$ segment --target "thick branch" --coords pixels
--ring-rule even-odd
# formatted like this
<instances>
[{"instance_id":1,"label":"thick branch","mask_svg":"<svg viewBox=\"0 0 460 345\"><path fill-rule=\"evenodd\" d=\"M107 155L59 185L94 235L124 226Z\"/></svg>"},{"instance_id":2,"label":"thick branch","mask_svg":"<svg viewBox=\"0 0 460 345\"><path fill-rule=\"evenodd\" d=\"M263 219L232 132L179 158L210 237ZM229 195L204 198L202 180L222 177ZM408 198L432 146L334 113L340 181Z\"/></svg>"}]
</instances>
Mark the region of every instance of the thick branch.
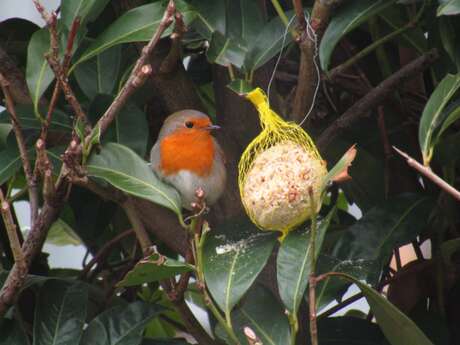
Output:
<instances>
[{"instance_id":1,"label":"thick branch","mask_svg":"<svg viewBox=\"0 0 460 345\"><path fill-rule=\"evenodd\" d=\"M8 80L10 83L10 91L12 95L14 101L19 104L32 104L28 89L23 73L15 64L12 59L0 45L0 71L4 76L8 76Z\"/></svg>"},{"instance_id":2,"label":"thick branch","mask_svg":"<svg viewBox=\"0 0 460 345\"><path fill-rule=\"evenodd\" d=\"M298 21L298 25L301 30L298 41L300 50L300 63L298 75L298 83L296 88L292 111L292 119L297 122L303 121L310 111L306 112L308 107L312 109L315 96L317 92L320 80L319 69L317 59L319 42L330 17L334 4L326 1L316 0L313 7L309 24L305 21L303 9L301 1L297 0L293 0L293 3Z\"/></svg>"},{"instance_id":3,"label":"thick branch","mask_svg":"<svg viewBox=\"0 0 460 345\"><path fill-rule=\"evenodd\" d=\"M336 120L322 133L316 144L323 150L345 129L349 127L362 117L367 115L371 110L381 104L386 98L390 94L396 89L402 86L404 82L417 75L423 71L435 61L439 57L437 50L433 49L403 67L398 71L383 81L352 106Z\"/></svg>"},{"instance_id":4,"label":"thick branch","mask_svg":"<svg viewBox=\"0 0 460 345\"><path fill-rule=\"evenodd\" d=\"M10 245L13 255L15 263L18 265L18 270L23 274L27 274L27 268L25 264L25 261L20 242L17 233L17 228L12 215L11 210L11 206L5 198L3 192L0 187L0 210L7 232Z\"/></svg>"}]
</instances>

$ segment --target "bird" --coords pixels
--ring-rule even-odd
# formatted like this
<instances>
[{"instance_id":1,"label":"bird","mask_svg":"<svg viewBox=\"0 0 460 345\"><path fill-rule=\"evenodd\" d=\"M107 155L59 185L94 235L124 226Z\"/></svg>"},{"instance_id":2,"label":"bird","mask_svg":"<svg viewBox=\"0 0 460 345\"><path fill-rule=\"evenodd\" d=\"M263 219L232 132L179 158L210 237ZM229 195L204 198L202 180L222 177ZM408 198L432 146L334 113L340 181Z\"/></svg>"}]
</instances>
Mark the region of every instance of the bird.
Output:
<instances>
[{"instance_id":1,"label":"bird","mask_svg":"<svg viewBox=\"0 0 460 345\"><path fill-rule=\"evenodd\" d=\"M150 159L152 169L161 180L173 186L180 193L182 201L182 207L188 210L193 210L193 204L196 200L196 192L201 188L204 193L206 205L212 205L217 201L224 191L227 177L224 153L218 142L210 133L214 130L221 128L213 124L207 115L197 110L185 109L169 115L164 122L157 139L151 150Z\"/></svg>"}]
</instances>

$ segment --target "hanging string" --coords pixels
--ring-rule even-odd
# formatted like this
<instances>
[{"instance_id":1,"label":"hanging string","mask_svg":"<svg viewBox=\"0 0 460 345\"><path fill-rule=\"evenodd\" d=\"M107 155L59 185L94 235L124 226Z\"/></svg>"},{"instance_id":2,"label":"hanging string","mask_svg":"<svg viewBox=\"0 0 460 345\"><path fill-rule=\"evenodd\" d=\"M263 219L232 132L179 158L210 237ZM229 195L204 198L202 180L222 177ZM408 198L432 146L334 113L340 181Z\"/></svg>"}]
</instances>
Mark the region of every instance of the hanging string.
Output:
<instances>
[{"instance_id":1,"label":"hanging string","mask_svg":"<svg viewBox=\"0 0 460 345\"><path fill-rule=\"evenodd\" d=\"M315 68L316 76L317 80L313 97L310 107L306 114L302 120L299 124L301 127L313 110L319 90L320 84L320 71L319 67L317 63L318 51L318 41L317 36L315 32L310 23L310 16L307 10L304 15L307 27L306 28L307 38L314 44L313 61ZM271 87L279 64L282 56L286 41L287 34L292 23L296 17L294 14L289 21L284 31L281 49L277 59L272 73L268 84L267 91L268 102L270 102L270 97Z\"/></svg>"}]
</instances>

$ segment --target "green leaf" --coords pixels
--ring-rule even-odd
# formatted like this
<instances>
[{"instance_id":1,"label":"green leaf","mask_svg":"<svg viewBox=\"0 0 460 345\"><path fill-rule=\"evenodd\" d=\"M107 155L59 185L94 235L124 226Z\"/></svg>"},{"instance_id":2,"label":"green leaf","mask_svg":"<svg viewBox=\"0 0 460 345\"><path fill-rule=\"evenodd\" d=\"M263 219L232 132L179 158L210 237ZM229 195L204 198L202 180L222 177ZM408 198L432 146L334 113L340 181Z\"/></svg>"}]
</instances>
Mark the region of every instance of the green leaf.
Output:
<instances>
[{"instance_id":1,"label":"green leaf","mask_svg":"<svg viewBox=\"0 0 460 345\"><path fill-rule=\"evenodd\" d=\"M381 267L388 261L392 254L393 248L409 243L425 229L432 204L431 199L413 194L404 194L388 200L381 205L376 206L369 211L358 221L345 230L345 234L340 238L334 249L334 255L338 260L345 261L349 260L354 261L362 260L366 262L375 262L375 265L371 265L365 270L366 276L358 277L374 284L379 277Z\"/></svg>"},{"instance_id":2,"label":"green leaf","mask_svg":"<svg viewBox=\"0 0 460 345\"><path fill-rule=\"evenodd\" d=\"M287 318L281 305L268 290L257 284L250 289L240 305L232 312L232 323L236 334L239 339L241 344L246 344L246 340L244 334L244 327L249 326L258 336L264 345L288 345L290 341L290 328ZM218 336L226 340L226 335L223 329L219 325L216 331Z\"/></svg>"},{"instance_id":3,"label":"green leaf","mask_svg":"<svg viewBox=\"0 0 460 345\"><path fill-rule=\"evenodd\" d=\"M320 44L319 51L319 55L321 67L326 72L329 68L331 57L335 47L341 38L386 8L394 3L394 0L354 0L346 3L340 7L332 18L325 32Z\"/></svg>"},{"instance_id":4,"label":"green leaf","mask_svg":"<svg viewBox=\"0 0 460 345\"><path fill-rule=\"evenodd\" d=\"M87 23L92 21L98 17L105 7L110 0L73 0L71 1L63 1L61 5L61 17L64 24L68 29L70 29L74 20L78 17L80 20L80 26L84 27Z\"/></svg>"},{"instance_id":5,"label":"green leaf","mask_svg":"<svg viewBox=\"0 0 460 345\"><path fill-rule=\"evenodd\" d=\"M22 129L28 129L41 130L41 123L36 117L34 111L34 107L30 105L26 105L18 104L15 108ZM49 131L61 131L70 132L73 128L72 121L69 115L59 109L55 109L50 124ZM0 123L10 123L10 117L8 112L6 110L0 113ZM42 114L46 113L46 108L42 107L37 107Z\"/></svg>"},{"instance_id":6,"label":"green leaf","mask_svg":"<svg viewBox=\"0 0 460 345\"><path fill-rule=\"evenodd\" d=\"M135 151L139 156L144 157L146 152L149 135L148 125L145 113L134 104L129 101L121 110L109 127L102 139L102 143L115 142L125 145ZM113 101L113 97L106 95L97 95L92 102L89 109L89 118L95 122L100 118Z\"/></svg>"},{"instance_id":7,"label":"green leaf","mask_svg":"<svg viewBox=\"0 0 460 345\"><path fill-rule=\"evenodd\" d=\"M38 115L38 104L43 94L54 79L54 75L45 58L45 54L49 52L50 48L50 37L49 31L47 28L43 28L34 32L28 44L27 53L26 80L35 109Z\"/></svg>"},{"instance_id":8,"label":"green leaf","mask_svg":"<svg viewBox=\"0 0 460 345\"><path fill-rule=\"evenodd\" d=\"M459 43L460 35L460 24L457 17L443 17L439 19L439 35L444 49L448 54L450 58L457 68L458 73L460 70L460 41Z\"/></svg>"},{"instance_id":9,"label":"green leaf","mask_svg":"<svg viewBox=\"0 0 460 345\"><path fill-rule=\"evenodd\" d=\"M264 26L265 22L261 10L256 1L238 0L234 0L227 3L226 14L226 34L227 36L240 39L247 46L257 38L260 28Z\"/></svg>"},{"instance_id":10,"label":"green leaf","mask_svg":"<svg viewBox=\"0 0 460 345\"><path fill-rule=\"evenodd\" d=\"M71 245L78 246L82 244L82 241L69 224L60 218L54 222L51 227L49 231L46 239L46 243L51 244L58 246L62 246Z\"/></svg>"},{"instance_id":11,"label":"green leaf","mask_svg":"<svg viewBox=\"0 0 460 345\"><path fill-rule=\"evenodd\" d=\"M224 225L211 231L206 240L203 251L203 267L206 283L214 299L221 309L229 316L232 309L250 287L264 266L269 257L276 242L276 233L264 233L247 220L239 221L229 221Z\"/></svg>"},{"instance_id":12,"label":"green leaf","mask_svg":"<svg viewBox=\"0 0 460 345\"><path fill-rule=\"evenodd\" d=\"M99 54L105 50L118 44L143 41L149 41L161 22L167 3L162 1L137 7L125 13L113 23L101 34L94 41L81 56L75 65L77 65ZM193 19L195 12L183 2L176 2L183 16L186 26ZM163 37L170 33L172 29L168 29L163 35Z\"/></svg>"},{"instance_id":13,"label":"green leaf","mask_svg":"<svg viewBox=\"0 0 460 345\"><path fill-rule=\"evenodd\" d=\"M437 16L450 15L455 15L460 14L460 0L446 0L448 1L443 1L439 6L437 10Z\"/></svg>"},{"instance_id":14,"label":"green leaf","mask_svg":"<svg viewBox=\"0 0 460 345\"><path fill-rule=\"evenodd\" d=\"M425 52L428 47L428 43L423 31L419 26L416 26L407 30L406 30L400 34L402 40L417 50L421 54ZM383 11L379 14L380 18L394 31L406 25L409 19L403 19L399 7L392 6Z\"/></svg>"},{"instance_id":15,"label":"green leaf","mask_svg":"<svg viewBox=\"0 0 460 345\"><path fill-rule=\"evenodd\" d=\"M387 343L384 340L384 335L376 324L372 322L354 317L345 317L339 317L323 318L318 320L318 338L319 344L324 345L382 345Z\"/></svg>"},{"instance_id":16,"label":"green leaf","mask_svg":"<svg viewBox=\"0 0 460 345\"><path fill-rule=\"evenodd\" d=\"M158 306L145 303L145 302L138 301L125 306L120 306L114 307L103 312L90 322L84 332L80 345L139 345L142 339L142 333L147 323L159 314L164 309Z\"/></svg>"},{"instance_id":17,"label":"green leaf","mask_svg":"<svg viewBox=\"0 0 460 345\"><path fill-rule=\"evenodd\" d=\"M311 272L310 251L310 237L311 233L310 229L299 231L299 230L290 232L282 243L277 256L277 279L280 296L285 306L291 314L297 313L308 283L309 276ZM317 258L320 252L323 241L331 220L336 211L334 207L318 226L315 244L315 257Z\"/></svg>"},{"instance_id":18,"label":"green leaf","mask_svg":"<svg viewBox=\"0 0 460 345\"><path fill-rule=\"evenodd\" d=\"M58 280L49 280L41 287L36 308L33 333L34 345L71 345L78 344L82 334L86 316L87 308L88 292L85 285L77 283L70 285L68 283Z\"/></svg>"},{"instance_id":19,"label":"green leaf","mask_svg":"<svg viewBox=\"0 0 460 345\"><path fill-rule=\"evenodd\" d=\"M3 317L0 321L0 335L1 333L0 341L0 345L25 345L30 344L26 333L24 329L22 329L21 325L18 321L14 321Z\"/></svg>"},{"instance_id":20,"label":"green leaf","mask_svg":"<svg viewBox=\"0 0 460 345\"><path fill-rule=\"evenodd\" d=\"M419 129L419 142L425 166L429 164L432 157L433 149L436 143L435 138L436 131L444 122L447 116L443 112L444 108L460 86L460 74L455 75L447 74L434 90L425 106L420 122Z\"/></svg>"},{"instance_id":21,"label":"green leaf","mask_svg":"<svg viewBox=\"0 0 460 345\"><path fill-rule=\"evenodd\" d=\"M267 23L262 29L258 31L259 33L256 38L249 43L248 51L244 65L248 71L253 71L262 66L279 53L283 46L286 47L292 40L292 36L288 33L286 33L285 27L278 16Z\"/></svg>"},{"instance_id":22,"label":"green leaf","mask_svg":"<svg viewBox=\"0 0 460 345\"><path fill-rule=\"evenodd\" d=\"M247 49L243 43L231 37L224 35L218 31L215 31L212 35L209 47L207 51L207 57L210 62L226 66L234 65L238 68L242 67L244 62Z\"/></svg>"},{"instance_id":23,"label":"green leaf","mask_svg":"<svg viewBox=\"0 0 460 345\"><path fill-rule=\"evenodd\" d=\"M159 254L154 254L149 257L139 261L133 269L127 273L123 280L118 283L117 286L122 287L133 286L158 281L176 276L176 275L193 270L193 266L186 263L171 259Z\"/></svg>"},{"instance_id":24,"label":"green leaf","mask_svg":"<svg viewBox=\"0 0 460 345\"><path fill-rule=\"evenodd\" d=\"M4 149L0 151L0 185L2 185L22 167L22 163L17 145L9 145Z\"/></svg>"},{"instance_id":25,"label":"green leaf","mask_svg":"<svg viewBox=\"0 0 460 345\"><path fill-rule=\"evenodd\" d=\"M104 51L93 58L77 66L74 73L76 79L81 89L89 99L93 99L98 94L113 94L117 82L120 69L121 55L121 47L119 44Z\"/></svg>"},{"instance_id":26,"label":"green leaf","mask_svg":"<svg viewBox=\"0 0 460 345\"><path fill-rule=\"evenodd\" d=\"M377 323L382 330L389 342L393 345L405 345L409 344L426 345L434 345L417 326L417 325L385 298L372 288L351 276L340 273L334 275L336 275L349 281L357 285L364 295L377 321Z\"/></svg>"},{"instance_id":27,"label":"green leaf","mask_svg":"<svg viewBox=\"0 0 460 345\"><path fill-rule=\"evenodd\" d=\"M172 187L159 180L147 163L138 156L130 149L122 145L113 143L109 143L102 147L101 154L91 154L87 167L89 176L101 178L115 187L129 194L148 200L165 207L171 210L181 217L181 199L179 193Z\"/></svg>"},{"instance_id":28,"label":"green leaf","mask_svg":"<svg viewBox=\"0 0 460 345\"><path fill-rule=\"evenodd\" d=\"M354 144L350 149L348 149L345 153L340 159L328 173L324 179L322 186L322 190L325 190L329 182L337 180L343 180L349 178L348 171L349 168L356 156L357 152Z\"/></svg>"},{"instance_id":29,"label":"green leaf","mask_svg":"<svg viewBox=\"0 0 460 345\"><path fill-rule=\"evenodd\" d=\"M193 6L196 11L196 15L195 19L192 23L192 27L202 36L207 40L211 40L213 32L218 31L224 34L226 27L226 11L225 5L226 5L224 0L214 0L210 1L196 0L191 2Z\"/></svg>"},{"instance_id":30,"label":"green leaf","mask_svg":"<svg viewBox=\"0 0 460 345\"><path fill-rule=\"evenodd\" d=\"M253 90L253 88L251 84L244 80L240 79L235 79L227 85L227 87L239 95L244 95L248 93Z\"/></svg>"}]
</instances>

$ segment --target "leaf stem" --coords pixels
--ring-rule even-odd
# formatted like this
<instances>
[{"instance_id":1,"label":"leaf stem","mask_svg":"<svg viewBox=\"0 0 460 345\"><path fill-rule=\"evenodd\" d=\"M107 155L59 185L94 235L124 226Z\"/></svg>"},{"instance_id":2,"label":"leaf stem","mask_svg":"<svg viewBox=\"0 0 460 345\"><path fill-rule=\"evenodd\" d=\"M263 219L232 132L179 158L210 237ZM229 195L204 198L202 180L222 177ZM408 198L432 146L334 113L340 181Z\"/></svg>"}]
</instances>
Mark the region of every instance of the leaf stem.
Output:
<instances>
[{"instance_id":1,"label":"leaf stem","mask_svg":"<svg viewBox=\"0 0 460 345\"><path fill-rule=\"evenodd\" d=\"M316 276L316 257L317 259L316 250L317 212L316 205L313 190L310 189L309 193L310 197L310 202L313 213L311 221L310 247L309 252L310 250L310 265L311 269L309 279L309 320L311 343L313 345L318 345L317 317L316 316L316 287L317 281Z\"/></svg>"},{"instance_id":2,"label":"leaf stem","mask_svg":"<svg viewBox=\"0 0 460 345\"><path fill-rule=\"evenodd\" d=\"M287 27L288 27L289 21L283 9L278 0L271 0L271 2L276 11L284 25Z\"/></svg>"}]
</instances>

